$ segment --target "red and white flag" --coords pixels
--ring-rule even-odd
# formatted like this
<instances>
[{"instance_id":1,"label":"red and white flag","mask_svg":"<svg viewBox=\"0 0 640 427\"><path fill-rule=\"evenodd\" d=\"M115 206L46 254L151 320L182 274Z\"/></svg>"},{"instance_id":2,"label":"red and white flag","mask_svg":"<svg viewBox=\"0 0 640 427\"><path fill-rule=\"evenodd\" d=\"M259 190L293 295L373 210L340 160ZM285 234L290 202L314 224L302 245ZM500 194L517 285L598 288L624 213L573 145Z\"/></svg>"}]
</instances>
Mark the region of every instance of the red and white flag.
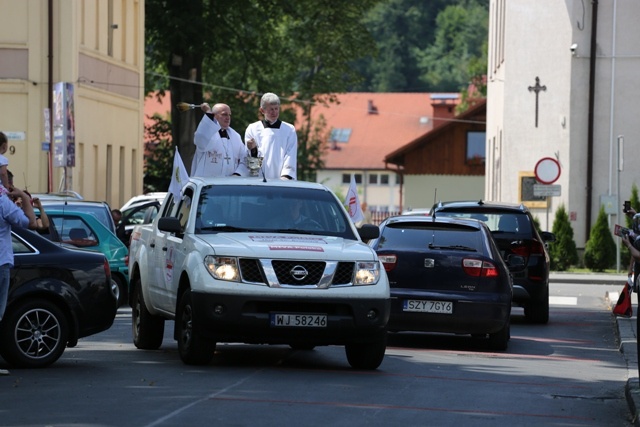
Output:
<instances>
[{"instance_id":1,"label":"red and white flag","mask_svg":"<svg viewBox=\"0 0 640 427\"><path fill-rule=\"evenodd\" d=\"M364 216L359 199L354 174L351 174L351 180L350 185L346 196L347 208L350 217L353 223L357 223L364 220Z\"/></svg>"}]
</instances>

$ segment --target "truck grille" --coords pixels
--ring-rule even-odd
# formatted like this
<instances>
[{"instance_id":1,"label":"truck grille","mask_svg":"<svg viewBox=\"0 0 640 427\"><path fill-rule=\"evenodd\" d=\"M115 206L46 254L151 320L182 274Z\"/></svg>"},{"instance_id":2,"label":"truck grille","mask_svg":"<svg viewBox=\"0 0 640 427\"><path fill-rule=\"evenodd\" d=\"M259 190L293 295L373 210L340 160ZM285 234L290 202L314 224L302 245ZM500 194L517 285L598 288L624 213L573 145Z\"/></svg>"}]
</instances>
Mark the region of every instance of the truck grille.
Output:
<instances>
[{"instance_id":1,"label":"truck grille","mask_svg":"<svg viewBox=\"0 0 640 427\"><path fill-rule=\"evenodd\" d=\"M339 285L348 285L352 283L354 272L354 262L338 262L336 267L336 262L314 261L279 260L264 260L241 258L239 262L242 280L246 282L268 284L267 277L271 277L271 286L314 286ZM333 277L329 277L331 270L335 265L335 270ZM266 272L262 265L271 266L266 269L273 272Z\"/></svg>"}]
</instances>

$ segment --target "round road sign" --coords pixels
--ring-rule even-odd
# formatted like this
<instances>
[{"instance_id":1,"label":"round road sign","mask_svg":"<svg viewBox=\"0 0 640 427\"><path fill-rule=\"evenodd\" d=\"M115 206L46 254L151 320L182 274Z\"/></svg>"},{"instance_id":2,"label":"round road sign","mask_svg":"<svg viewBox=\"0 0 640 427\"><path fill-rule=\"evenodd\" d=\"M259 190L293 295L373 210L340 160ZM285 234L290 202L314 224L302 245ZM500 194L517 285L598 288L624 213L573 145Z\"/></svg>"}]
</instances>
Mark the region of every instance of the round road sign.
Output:
<instances>
[{"instance_id":1,"label":"round road sign","mask_svg":"<svg viewBox=\"0 0 640 427\"><path fill-rule=\"evenodd\" d=\"M542 184L548 185L554 183L560 176L561 171L559 162L555 159L550 157L545 157L538 161L535 167L535 176L536 180Z\"/></svg>"}]
</instances>

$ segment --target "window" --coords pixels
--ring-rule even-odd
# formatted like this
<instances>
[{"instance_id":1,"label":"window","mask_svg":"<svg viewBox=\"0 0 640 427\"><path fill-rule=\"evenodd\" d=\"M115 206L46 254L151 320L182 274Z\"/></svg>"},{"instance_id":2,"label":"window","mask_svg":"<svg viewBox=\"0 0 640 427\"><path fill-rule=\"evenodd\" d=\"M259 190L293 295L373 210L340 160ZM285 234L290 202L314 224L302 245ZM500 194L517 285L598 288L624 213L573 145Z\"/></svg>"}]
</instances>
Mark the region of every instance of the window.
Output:
<instances>
[{"instance_id":1,"label":"window","mask_svg":"<svg viewBox=\"0 0 640 427\"><path fill-rule=\"evenodd\" d=\"M467 133L466 158L466 163L470 165L484 165L486 157L485 140L486 132L476 132L472 131Z\"/></svg>"},{"instance_id":2,"label":"window","mask_svg":"<svg viewBox=\"0 0 640 427\"><path fill-rule=\"evenodd\" d=\"M330 142L334 142L347 143L350 137L352 130L351 128L333 128L331 131L330 138Z\"/></svg>"},{"instance_id":3,"label":"window","mask_svg":"<svg viewBox=\"0 0 640 427\"><path fill-rule=\"evenodd\" d=\"M351 182L351 174L342 174L342 184L347 184L348 186ZM362 174L354 174L355 176L355 180L356 184L362 184Z\"/></svg>"},{"instance_id":4,"label":"window","mask_svg":"<svg viewBox=\"0 0 640 427\"><path fill-rule=\"evenodd\" d=\"M389 185L389 175L387 174L381 174L380 177L380 184L383 185Z\"/></svg>"},{"instance_id":5,"label":"window","mask_svg":"<svg viewBox=\"0 0 640 427\"><path fill-rule=\"evenodd\" d=\"M377 184L378 182L378 175L376 174L370 174L369 177L369 184Z\"/></svg>"}]
</instances>

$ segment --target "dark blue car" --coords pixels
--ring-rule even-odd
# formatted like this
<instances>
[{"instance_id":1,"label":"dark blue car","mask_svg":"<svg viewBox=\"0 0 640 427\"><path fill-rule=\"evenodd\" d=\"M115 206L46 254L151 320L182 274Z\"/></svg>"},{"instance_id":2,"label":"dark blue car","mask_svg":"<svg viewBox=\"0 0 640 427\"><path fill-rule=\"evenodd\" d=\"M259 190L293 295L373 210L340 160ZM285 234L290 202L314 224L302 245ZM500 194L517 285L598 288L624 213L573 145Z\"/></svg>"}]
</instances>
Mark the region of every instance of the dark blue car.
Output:
<instances>
[{"instance_id":1,"label":"dark blue car","mask_svg":"<svg viewBox=\"0 0 640 427\"><path fill-rule=\"evenodd\" d=\"M461 334L467 334L477 337L488 337L490 347L495 350L506 350L510 334L510 322L512 291L512 278L487 226L481 221L405 215L387 218L380 226L380 237L370 243L377 253L387 272L391 290L391 311L388 330L392 332L410 331ZM523 263L520 256L507 261L513 264Z\"/></svg>"}]
</instances>

